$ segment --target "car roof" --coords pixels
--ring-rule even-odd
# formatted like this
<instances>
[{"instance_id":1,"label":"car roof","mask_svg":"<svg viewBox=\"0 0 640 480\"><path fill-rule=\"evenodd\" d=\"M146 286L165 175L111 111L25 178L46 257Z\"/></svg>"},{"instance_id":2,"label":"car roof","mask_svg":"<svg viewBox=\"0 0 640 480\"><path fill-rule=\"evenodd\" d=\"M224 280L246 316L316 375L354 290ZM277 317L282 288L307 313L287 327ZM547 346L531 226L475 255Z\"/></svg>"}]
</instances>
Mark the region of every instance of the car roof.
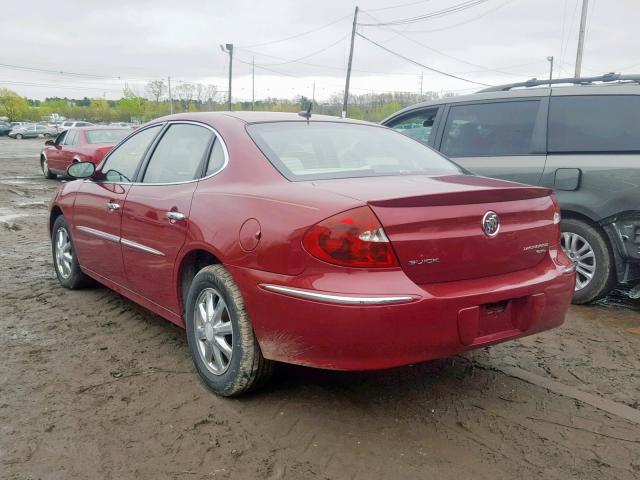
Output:
<instances>
[{"instance_id":1,"label":"car roof","mask_svg":"<svg viewBox=\"0 0 640 480\"><path fill-rule=\"evenodd\" d=\"M241 111L225 111L223 112L197 112L176 114L163 117L154 120L153 122L177 120L186 120L199 121L209 123L224 118L233 118L247 124L266 122L282 122L286 121L305 122L308 120L296 113L286 112ZM351 119L347 118L345 119L338 117L316 114L311 113L310 121L338 122L343 123L359 123L369 125L375 125L374 123Z\"/></svg>"},{"instance_id":2,"label":"car roof","mask_svg":"<svg viewBox=\"0 0 640 480\"><path fill-rule=\"evenodd\" d=\"M427 107L475 101L490 100L524 98L530 98L550 96L587 95L614 95L618 94L627 95L640 95L640 85L627 83L619 83L615 84L603 84L542 87L520 88L508 90L478 92L459 96L445 97L429 101L421 102L404 108L381 121L383 124L392 119L409 112Z\"/></svg>"}]
</instances>

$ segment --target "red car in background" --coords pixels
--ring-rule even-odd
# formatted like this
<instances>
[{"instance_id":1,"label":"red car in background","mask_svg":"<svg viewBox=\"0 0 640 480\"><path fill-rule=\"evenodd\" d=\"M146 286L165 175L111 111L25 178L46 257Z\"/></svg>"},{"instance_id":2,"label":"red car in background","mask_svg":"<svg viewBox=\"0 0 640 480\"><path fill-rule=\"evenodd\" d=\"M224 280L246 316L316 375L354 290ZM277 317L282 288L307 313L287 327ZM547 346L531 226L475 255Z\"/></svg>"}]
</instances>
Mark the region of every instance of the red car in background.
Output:
<instances>
[{"instance_id":1,"label":"red car in background","mask_svg":"<svg viewBox=\"0 0 640 480\"><path fill-rule=\"evenodd\" d=\"M52 179L59 175L66 175L66 170L72 163L81 162L91 162L97 165L111 149L125 137L132 132L132 128L109 127L89 126L91 127L71 128L60 133L55 140L49 140L45 142L45 147L40 154L40 163L45 178Z\"/></svg>"},{"instance_id":2,"label":"red car in background","mask_svg":"<svg viewBox=\"0 0 640 480\"><path fill-rule=\"evenodd\" d=\"M547 330L562 324L573 295L576 267L560 248L559 209L549 189L470 175L431 148L390 129L369 123L318 116L308 120L294 114L254 112L176 114L155 120L132 133L97 166L87 161L70 166L69 174L82 180L63 183L52 201L49 220L55 271L62 286L79 289L90 277L184 328L195 366L206 385L220 395L236 395L265 383L275 361L339 370L362 370L386 368L442 357Z\"/></svg>"}]
</instances>

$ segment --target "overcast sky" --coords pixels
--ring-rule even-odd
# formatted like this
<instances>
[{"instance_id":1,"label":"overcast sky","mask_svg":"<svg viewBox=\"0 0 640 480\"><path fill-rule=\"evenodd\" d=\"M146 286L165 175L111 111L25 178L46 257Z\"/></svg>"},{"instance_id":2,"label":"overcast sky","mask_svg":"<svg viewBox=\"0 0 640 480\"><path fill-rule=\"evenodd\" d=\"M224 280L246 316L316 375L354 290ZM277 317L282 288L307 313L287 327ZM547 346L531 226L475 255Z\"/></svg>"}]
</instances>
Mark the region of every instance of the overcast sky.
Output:
<instances>
[{"instance_id":1,"label":"overcast sky","mask_svg":"<svg viewBox=\"0 0 640 480\"><path fill-rule=\"evenodd\" d=\"M356 2L333 0L208 1L202 0L115 0L3 1L0 23L0 85L32 98L52 96L120 98L125 82L142 95L146 81L171 76L173 85L183 82L215 83L221 91L227 89L228 56L219 49L222 42L235 44L233 99L251 99L251 66L246 64L256 57L255 98L311 96L314 81L318 100L343 90L354 5L361 7L359 23L381 23L429 14L462 3L466 0L363 0ZM358 32L392 51L426 65L481 83L493 84L548 77L547 56L555 56L555 75L572 76L582 0L487 0L463 11L398 26L358 26ZM640 71L640 50L636 36L640 19L640 0L590 0L582 75L594 75L611 71L631 73ZM372 91L420 91L420 77L423 73L423 90L471 92L481 87L432 72L397 57L357 36L353 64L352 91L357 94ZM33 69L62 71L81 75L40 72Z\"/></svg>"}]
</instances>

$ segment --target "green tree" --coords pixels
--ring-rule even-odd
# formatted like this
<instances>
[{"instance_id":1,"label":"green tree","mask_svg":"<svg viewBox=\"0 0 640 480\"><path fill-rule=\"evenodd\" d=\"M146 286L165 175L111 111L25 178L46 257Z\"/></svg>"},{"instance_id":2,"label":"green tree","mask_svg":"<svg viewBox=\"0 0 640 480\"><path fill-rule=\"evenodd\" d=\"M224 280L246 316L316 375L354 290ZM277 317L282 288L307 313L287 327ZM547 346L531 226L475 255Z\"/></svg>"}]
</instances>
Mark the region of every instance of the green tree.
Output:
<instances>
[{"instance_id":1,"label":"green tree","mask_svg":"<svg viewBox=\"0 0 640 480\"><path fill-rule=\"evenodd\" d=\"M10 121L22 120L29 115L29 103L25 98L21 97L15 92L5 88L0 88L0 116L4 116L8 117Z\"/></svg>"}]
</instances>

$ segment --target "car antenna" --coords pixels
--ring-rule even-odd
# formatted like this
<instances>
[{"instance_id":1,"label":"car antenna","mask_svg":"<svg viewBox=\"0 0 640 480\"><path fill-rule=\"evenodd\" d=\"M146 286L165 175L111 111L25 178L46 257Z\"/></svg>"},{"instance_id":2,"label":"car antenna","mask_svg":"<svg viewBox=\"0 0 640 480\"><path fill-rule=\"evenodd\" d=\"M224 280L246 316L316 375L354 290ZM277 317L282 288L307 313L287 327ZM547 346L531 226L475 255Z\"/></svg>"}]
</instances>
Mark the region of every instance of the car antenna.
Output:
<instances>
[{"instance_id":1,"label":"car antenna","mask_svg":"<svg viewBox=\"0 0 640 480\"><path fill-rule=\"evenodd\" d=\"M308 123L311 117L311 111L313 103L314 102L310 101L306 110L301 110L303 111L298 112L298 115L304 118L306 118L307 122Z\"/></svg>"}]
</instances>

